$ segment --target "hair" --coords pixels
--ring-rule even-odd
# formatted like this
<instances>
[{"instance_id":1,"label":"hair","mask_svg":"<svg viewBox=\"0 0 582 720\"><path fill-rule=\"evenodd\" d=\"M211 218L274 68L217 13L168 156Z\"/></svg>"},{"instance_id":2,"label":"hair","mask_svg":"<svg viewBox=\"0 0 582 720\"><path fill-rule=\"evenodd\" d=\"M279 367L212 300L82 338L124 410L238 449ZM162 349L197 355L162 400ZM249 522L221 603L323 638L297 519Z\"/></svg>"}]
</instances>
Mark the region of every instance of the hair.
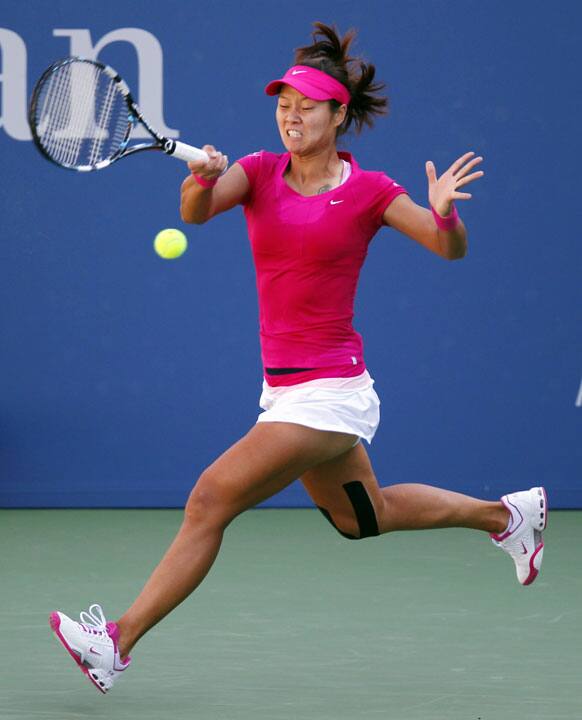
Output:
<instances>
[{"instance_id":1,"label":"hair","mask_svg":"<svg viewBox=\"0 0 582 720\"><path fill-rule=\"evenodd\" d=\"M357 30L351 29L341 38L336 28L320 22L315 22L312 34L313 44L295 49L294 64L312 67L326 73L344 85L350 93L351 98L345 119L338 129L337 134L342 136L353 125L358 135L364 126L373 127L375 116L387 114L389 105L388 97L377 94L385 88L384 83L374 81L376 69L374 65L366 62L360 57L351 57L348 52ZM337 111L341 104L335 100L329 100L333 112Z\"/></svg>"}]
</instances>

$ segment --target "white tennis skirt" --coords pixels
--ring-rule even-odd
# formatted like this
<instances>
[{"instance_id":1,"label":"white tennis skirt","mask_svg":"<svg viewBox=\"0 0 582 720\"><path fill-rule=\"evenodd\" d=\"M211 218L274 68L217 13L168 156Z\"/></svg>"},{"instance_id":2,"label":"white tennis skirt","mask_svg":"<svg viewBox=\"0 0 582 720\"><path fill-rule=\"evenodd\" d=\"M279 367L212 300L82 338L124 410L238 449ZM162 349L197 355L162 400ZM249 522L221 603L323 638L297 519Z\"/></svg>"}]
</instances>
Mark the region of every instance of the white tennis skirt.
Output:
<instances>
[{"instance_id":1,"label":"white tennis skirt","mask_svg":"<svg viewBox=\"0 0 582 720\"><path fill-rule=\"evenodd\" d=\"M294 423L320 430L334 431L356 435L371 443L378 426L380 418L380 401L373 387L374 381L366 370L361 375L349 378L321 378L290 386L270 387L264 379L259 405L264 411L258 417L257 422L285 422Z\"/></svg>"}]
</instances>

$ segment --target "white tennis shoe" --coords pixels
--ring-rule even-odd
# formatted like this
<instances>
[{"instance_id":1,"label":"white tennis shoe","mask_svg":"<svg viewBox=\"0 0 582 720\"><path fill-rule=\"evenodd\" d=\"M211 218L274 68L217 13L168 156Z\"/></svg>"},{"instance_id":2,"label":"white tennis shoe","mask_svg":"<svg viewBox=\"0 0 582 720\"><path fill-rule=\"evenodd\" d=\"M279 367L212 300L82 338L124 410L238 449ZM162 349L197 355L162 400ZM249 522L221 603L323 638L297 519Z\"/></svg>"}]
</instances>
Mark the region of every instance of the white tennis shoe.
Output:
<instances>
[{"instance_id":1,"label":"white tennis shoe","mask_svg":"<svg viewBox=\"0 0 582 720\"><path fill-rule=\"evenodd\" d=\"M492 542L511 556L515 564L518 580L524 586L532 584L540 572L542 562L544 545L542 535L547 525L548 507L546 491L543 487L535 487L528 490L502 496L501 501L509 511L512 516L507 530L500 535L491 534Z\"/></svg>"},{"instance_id":2,"label":"white tennis shoe","mask_svg":"<svg viewBox=\"0 0 582 720\"><path fill-rule=\"evenodd\" d=\"M82 671L99 691L105 694L110 690L121 673L126 670L132 659L128 657L122 662L118 648L119 631L115 623L107 622L100 605L92 604L87 612L80 612L80 622L76 622L59 611L50 614L49 621L52 630Z\"/></svg>"}]
</instances>

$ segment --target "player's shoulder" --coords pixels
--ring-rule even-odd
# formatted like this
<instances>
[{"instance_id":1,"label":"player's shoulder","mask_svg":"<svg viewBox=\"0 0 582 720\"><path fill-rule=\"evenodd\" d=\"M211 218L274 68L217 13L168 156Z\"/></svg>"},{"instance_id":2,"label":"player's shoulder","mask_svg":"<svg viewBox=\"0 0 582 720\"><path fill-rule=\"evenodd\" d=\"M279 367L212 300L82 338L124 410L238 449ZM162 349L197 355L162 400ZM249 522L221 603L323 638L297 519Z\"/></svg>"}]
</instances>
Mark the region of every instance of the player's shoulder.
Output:
<instances>
[{"instance_id":1,"label":"player's shoulder","mask_svg":"<svg viewBox=\"0 0 582 720\"><path fill-rule=\"evenodd\" d=\"M279 163L283 161L283 154L274 153L264 150L259 150L248 154L237 161L244 170L251 185L256 189L268 185L276 175Z\"/></svg>"},{"instance_id":2,"label":"player's shoulder","mask_svg":"<svg viewBox=\"0 0 582 720\"><path fill-rule=\"evenodd\" d=\"M354 157L348 153L340 153L340 157L343 156L351 162L355 177L356 177L361 185L371 189L372 188L384 189L390 187L400 187L400 185L389 175L384 171L373 169L365 169L359 166Z\"/></svg>"},{"instance_id":3,"label":"player's shoulder","mask_svg":"<svg viewBox=\"0 0 582 720\"><path fill-rule=\"evenodd\" d=\"M247 173L248 176L252 176L253 180L258 180L265 181L272 176L281 161L283 154L272 153L266 150L259 150L248 154L238 160L239 163Z\"/></svg>"},{"instance_id":4,"label":"player's shoulder","mask_svg":"<svg viewBox=\"0 0 582 720\"><path fill-rule=\"evenodd\" d=\"M252 152L242 157L241 160L247 160L257 162L261 161L261 164L274 165L278 163L282 157L284 153L274 153L263 149L256 151Z\"/></svg>"},{"instance_id":5,"label":"player's shoulder","mask_svg":"<svg viewBox=\"0 0 582 720\"><path fill-rule=\"evenodd\" d=\"M384 187L392 186L394 185L399 186L397 182L389 175L385 171L377 170L361 170L361 177L363 182L371 186Z\"/></svg>"},{"instance_id":6,"label":"player's shoulder","mask_svg":"<svg viewBox=\"0 0 582 720\"><path fill-rule=\"evenodd\" d=\"M357 194L361 197L367 199L366 202L386 197L394 197L399 194L408 192L402 186L386 173L382 171L369 170L360 172L355 184Z\"/></svg>"}]
</instances>

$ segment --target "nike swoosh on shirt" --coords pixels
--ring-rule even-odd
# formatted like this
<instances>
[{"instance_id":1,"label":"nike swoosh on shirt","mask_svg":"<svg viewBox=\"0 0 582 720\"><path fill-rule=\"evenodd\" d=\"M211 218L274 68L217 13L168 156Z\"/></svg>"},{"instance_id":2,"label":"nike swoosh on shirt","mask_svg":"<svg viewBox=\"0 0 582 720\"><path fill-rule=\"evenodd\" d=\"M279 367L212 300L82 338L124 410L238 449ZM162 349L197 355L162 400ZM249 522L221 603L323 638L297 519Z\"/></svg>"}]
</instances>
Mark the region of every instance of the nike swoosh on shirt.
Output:
<instances>
[{"instance_id":1,"label":"nike swoosh on shirt","mask_svg":"<svg viewBox=\"0 0 582 720\"><path fill-rule=\"evenodd\" d=\"M294 70L290 73L293 75L295 75L305 73L308 71L306 70Z\"/></svg>"},{"instance_id":2,"label":"nike swoosh on shirt","mask_svg":"<svg viewBox=\"0 0 582 720\"><path fill-rule=\"evenodd\" d=\"M333 205L339 204L343 202L343 200L339 200L335 201L334 200L330 200L330 204Z\"/></svg>"}]
</instances>

